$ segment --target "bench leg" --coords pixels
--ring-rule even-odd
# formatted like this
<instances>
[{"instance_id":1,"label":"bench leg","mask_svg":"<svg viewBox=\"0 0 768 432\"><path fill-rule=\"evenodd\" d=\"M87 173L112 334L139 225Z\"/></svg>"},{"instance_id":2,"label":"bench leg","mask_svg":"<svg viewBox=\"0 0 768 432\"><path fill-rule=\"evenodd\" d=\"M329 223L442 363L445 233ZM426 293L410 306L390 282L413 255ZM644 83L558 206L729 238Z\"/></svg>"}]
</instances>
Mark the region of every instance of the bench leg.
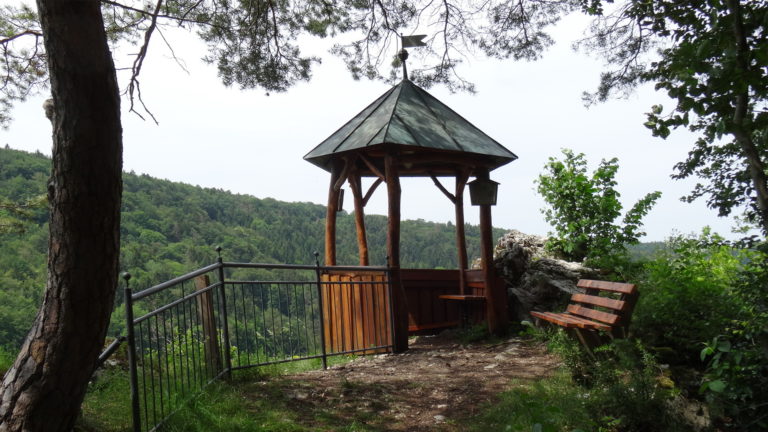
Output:
<instances>
[{"instance_id":1,"label":"bench leg","mask_svg":"<svg viewBox=\"0 0 768 432\"><path fill-rule=\"evenodd\" d=\"M597 360L595 355L593 349L601 345L600 337L597 331L577 328L569 328L571 329L566 329L568 334L581 342L582 345L587 353L593 360Z\"/></svg>"}]
</instances>

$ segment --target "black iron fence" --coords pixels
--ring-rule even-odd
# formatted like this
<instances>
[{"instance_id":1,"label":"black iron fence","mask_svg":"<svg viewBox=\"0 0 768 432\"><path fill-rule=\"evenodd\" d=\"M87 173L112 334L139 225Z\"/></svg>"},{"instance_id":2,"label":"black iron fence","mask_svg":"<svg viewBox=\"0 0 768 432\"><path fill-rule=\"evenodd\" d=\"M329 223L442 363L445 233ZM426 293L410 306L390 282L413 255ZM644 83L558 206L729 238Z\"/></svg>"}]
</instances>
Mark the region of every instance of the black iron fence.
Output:
<instances>
[{"instance_id":1,"label":"black iron fence","mask_svg":"<svg viewBox=\"0 0 768 432\"><path fill-rule=\"evenodd\" d=\"M391 289L388 269L383 267L336 267L240 263L225 263L220 257L216 263L153 287L134 293L126 286L126 313L133 424L133 431L153 431L213 381L230 375L235 370L299 360L321 359L324 368L330 355L392 351ZM378 273L383 277L348 279L329 278L327 274L340 271ZM352 346L334 342L339 338L352 339L356 337L364 342ZM386 300L376 303L354 302L355 298L375 298ZM358 338L365 332L374 332L385 337Z\"/></svg>"}]
</instances>

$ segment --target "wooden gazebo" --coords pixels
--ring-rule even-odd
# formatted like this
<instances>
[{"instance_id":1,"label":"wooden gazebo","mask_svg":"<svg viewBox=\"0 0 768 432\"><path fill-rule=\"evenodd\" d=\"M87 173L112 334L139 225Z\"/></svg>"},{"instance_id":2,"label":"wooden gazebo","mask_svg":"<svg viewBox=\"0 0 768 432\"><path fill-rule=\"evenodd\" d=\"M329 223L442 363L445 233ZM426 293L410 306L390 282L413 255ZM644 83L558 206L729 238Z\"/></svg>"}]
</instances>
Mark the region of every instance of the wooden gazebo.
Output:
<instances>
[{"instance_id":1,"label":"wooden gazebo","mask_svg":"<svg viewBox=\"0 0 768 432\"><path fill-rule=\"evenodd\" d=\"M336 266L336 218L342 186L347 181L353 196L360 266L369 266L368 247L364 219L364 207L379 184L386 183L388 199L387 253L391 269L394 327L394 347L397 352L407 349L409 313L400 265L400 208L401 196L400 177L430 177L436 185L455 205L455 220L459 268L456 275L459 292L441 297L462 300L482 299L485 303L485 315L491 333L503 332L507 322L507 298L503 285L495 282L492 254L491 202L480 203L481 248L482 270L475 275L469 275L464 230L464 192L470 178L474 176L478 187L490 182L489 172L516 159L516 155L488 136L451 109L408 79L403 79L306 155L304 159L331 173L325 236L325 265ZM455 177L455 190L451 193L440 182L439 177ZM372 177L376 180L366 192L362 190L361 177ZM470 293L469 285L479 289Z\"/></svg>"}]
</instances>

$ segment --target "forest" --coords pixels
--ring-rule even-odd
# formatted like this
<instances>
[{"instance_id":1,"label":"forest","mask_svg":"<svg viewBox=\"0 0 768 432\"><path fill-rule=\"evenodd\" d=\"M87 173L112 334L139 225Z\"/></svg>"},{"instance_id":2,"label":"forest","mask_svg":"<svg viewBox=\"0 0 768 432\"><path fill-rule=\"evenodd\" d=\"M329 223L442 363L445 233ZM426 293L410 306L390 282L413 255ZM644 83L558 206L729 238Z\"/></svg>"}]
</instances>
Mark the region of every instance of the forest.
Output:
<instances>
[{"instance_id":1,"label":"forest","mask_svg":"<svg viewBox=\"0 0 768 432\"><path fill-rule=\"evenodd\" d=\"M324 206L311 203L290 203L235 194L219 189L203 188L126 172L123 177L124 190L121 217L121 270L132 274L131 286L136 290L144 289L213 262L216 257L215 246L221 246L223 259L232 262L314 264L314 251L323 251L324 231L326 211ZM0 235L0 345L15 352L23 340L36 314L45 284L48 213L43 201L36 199L41 203L29 213L26 222L18 229ZM406 268L456 268L455 230L452 224L407 220L402 223L401 263ZM50 159L41 154L32 154L6 148L0 150L0 200L19 203L45 195L51 163ZM338 261L340 265L356 265L358 261L353 214L343 212L338 219ZM386 216L365 215L372 265L385 265ZM470 262L479 255L479 227L467 224L465 228ZM500 237L505 230L494 229L494 238ZM118 294L116 304L123 297Z\"/></svg>"}]
</instances>

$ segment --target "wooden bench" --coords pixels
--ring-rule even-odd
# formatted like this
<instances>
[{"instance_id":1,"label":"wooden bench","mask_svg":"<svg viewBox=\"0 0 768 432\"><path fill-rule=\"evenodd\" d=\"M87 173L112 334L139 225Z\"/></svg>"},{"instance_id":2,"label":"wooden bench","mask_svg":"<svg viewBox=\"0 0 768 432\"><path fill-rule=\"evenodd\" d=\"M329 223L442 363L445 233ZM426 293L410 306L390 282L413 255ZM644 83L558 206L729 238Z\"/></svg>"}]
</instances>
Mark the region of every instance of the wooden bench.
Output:
<instances>
[{"instance_id":1,"label":"wooden bench","mask_svg":"<svg viewBox=\"0 0 768 432\"><path fill-rule=\"evenodd\" d=\"M604 341L606 335L609 339L626 337L632 313L639 294L636 285L632 284L582 279L578 281L577 287L584 289L584 293L573 294L565 312L561 313L531 311L531 315L536 319L538 326L542 321L563 327L570 335L577 337L588 350L599 345Z\"/></svg>"}]
</instances>

